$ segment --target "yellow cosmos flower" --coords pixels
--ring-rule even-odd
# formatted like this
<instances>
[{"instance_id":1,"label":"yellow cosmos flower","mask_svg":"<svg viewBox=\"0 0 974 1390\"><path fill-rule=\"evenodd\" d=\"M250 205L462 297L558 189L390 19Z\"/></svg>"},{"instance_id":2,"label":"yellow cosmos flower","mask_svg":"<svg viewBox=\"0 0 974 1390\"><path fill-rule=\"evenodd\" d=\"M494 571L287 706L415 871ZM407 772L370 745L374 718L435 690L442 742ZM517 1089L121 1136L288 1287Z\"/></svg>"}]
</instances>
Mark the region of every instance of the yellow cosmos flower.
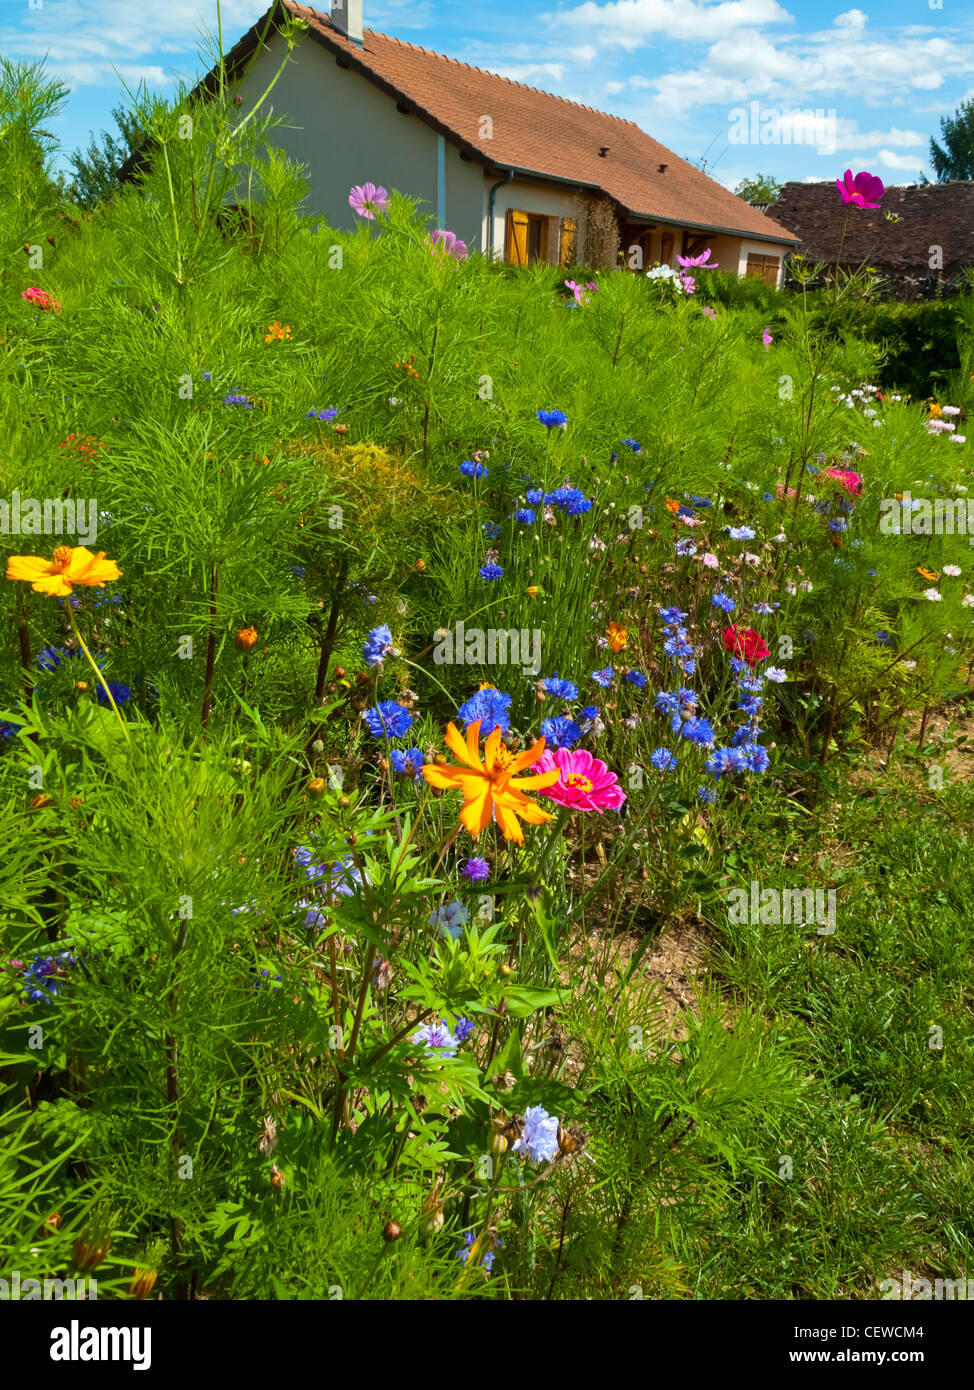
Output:
<instances>
[{"instance_id":1,"label":"yellow cosmos flower","mask_svg":"<svg viewBox=\"0 0 974 1390\"><path fill-rule=\"evenodd\" d=\"M609 641L610 647L613 653L618 653L628 645L628 632L626 627L619 624L613 619L609 624L605 634Z\"/></svg>"},{"instance_id":2,"label":"yellow cosmos flower","mask_svg":"<svg viewBox=\"0 0 974 1390\"><path fill-rule=\"evenodd\" d=\"M6 579L30 582L34 591L60 597L70 595L76 586L101 586L120 577L121 573L116 562L106 558L104 551L94 554L85 547L58 546L54 551L50 561L38 556L13 556L9 558Z\"/></svg>"},{"instance_id":3,"label":"yellow cosmos flower","mask_svg":"<svg viewBox=\"0 0 974 1390\"><path fill-rule=\"evenodd\" d=\"M523 845L523 833L520 820L536 825L551 820L552 816L524 795L525 790L540 790L555 784L561 775L558 768L521 779L516 774L537 762L544 750L545 738L516 755L503 746L500 729L496 727L487 738L482 763L479 752L480 720L468 725L465 741L452 722L448 725L445 737L447 745L464 766L426 764L420 771L432 787L442 790L460 790L464 797L460 820L474 838L478 838L495 817L505 839Z\"/></svg>"}]
</instances>

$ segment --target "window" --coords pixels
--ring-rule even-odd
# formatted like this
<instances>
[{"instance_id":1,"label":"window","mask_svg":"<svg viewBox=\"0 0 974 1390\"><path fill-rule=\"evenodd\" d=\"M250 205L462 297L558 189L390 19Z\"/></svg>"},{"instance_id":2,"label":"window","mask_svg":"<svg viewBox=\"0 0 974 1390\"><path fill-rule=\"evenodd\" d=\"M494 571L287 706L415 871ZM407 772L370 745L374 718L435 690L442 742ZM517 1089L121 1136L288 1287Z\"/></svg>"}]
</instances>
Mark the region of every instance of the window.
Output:
<instances>
[{"instance_id":1,"label":"window","mask_svg":"<svg viewBox=\"0 0 974 1390\"><path fill-rule=\"evenodd\" d=\"M780 263L779 257L749 253L747 257L745 274L746 278L760 278L767 284L773 286L777 285Z\"/></svg>"},{"instance_id":2,"label":"window","mask_svg":"<svg viewBox=\"0 0 974 1390\"><path fill-rule=\"evenodd\" d=\"M546 261L548 249L548 217L511 209L507 214L507 222L505 260L509 263L517 265L527 265L539 260Z\"/></svg>"},{"instance_id":3,"label":"window","mask_svg":"<svg viewBox=\"0 0 974 1390\"><path fill-rule=\"evenodd\" d=\"M577 219L563 218L560 223L560 241L559 264L563 267L567 267L577 264L578 241L577 226Z\"/></svg>"}]
</instances>

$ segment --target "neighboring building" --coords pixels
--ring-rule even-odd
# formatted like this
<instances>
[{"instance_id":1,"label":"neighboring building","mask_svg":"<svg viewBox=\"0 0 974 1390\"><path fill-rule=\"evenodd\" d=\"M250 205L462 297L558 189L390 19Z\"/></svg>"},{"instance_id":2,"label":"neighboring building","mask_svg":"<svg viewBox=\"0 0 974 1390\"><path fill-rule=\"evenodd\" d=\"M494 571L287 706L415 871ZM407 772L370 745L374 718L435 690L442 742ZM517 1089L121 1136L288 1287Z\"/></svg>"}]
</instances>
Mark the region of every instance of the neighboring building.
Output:
<instances>
[{"instance_id":1,"label":"neighboring building","mask_svg":"<svg viewBox=\"0 0 974 1390\"><path fill-rule=\"evenodd\" d=\"M974 266L974 182L969 181L888 187L876 211L844 207L834 181L810 183L788 182L769 211L801 240L800 250L810 262L834 268L837 263L847 272L867 264L887 278L890 296L904 300L922 299L958 288L964 268Z\"/></svg>"},{"instance_id":2,"label":"neighboring building","mask_svg":"<svg viewBox=\"0 0 974 1390\"><path fill-rule=\"evenodd\" d=\"M276 128L273 139L310 172L309 207L340 229L356 222L347 201L349 187L369 181L421 198L444 226L476 250L516 263L616 264L620 248L633 269L663 263L675 266L677 254L696 255L709 246L721 269L781 281L784 257L797 240L789 232L627 122L362 27L362 0L336 0L330 16L287 1L286 8L309 24L271 95L273 109L287 116L289 128ZM283 40L274 32L257 53L266 14L227 55L232 77L253 61L238 88L245 98L257 98L284 56Z\"/></svg>"}]
</instances>

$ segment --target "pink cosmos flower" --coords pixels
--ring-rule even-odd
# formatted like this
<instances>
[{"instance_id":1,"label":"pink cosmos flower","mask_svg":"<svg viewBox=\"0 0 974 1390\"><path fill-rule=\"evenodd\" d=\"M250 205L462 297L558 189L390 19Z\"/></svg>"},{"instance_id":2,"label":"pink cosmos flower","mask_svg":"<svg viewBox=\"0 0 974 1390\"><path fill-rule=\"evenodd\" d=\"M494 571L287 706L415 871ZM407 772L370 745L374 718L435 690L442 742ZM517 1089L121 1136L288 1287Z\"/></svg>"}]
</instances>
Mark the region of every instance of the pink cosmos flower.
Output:
<instances>
[{"instance_id":1,"label":"pink cosmos flower","mask_svg":"<svg viewBox=\"0 0 974 1390\"><path fill-rule=\"evenodd\" d=\"M836 185L840 193L843 204L854 204L862 209L876 209L885 192L885 187L880 178L866 171L861 171L853 177L851 169L845 172L843 179L836 179Z\"/></svg>"},{"instance_id":2,"label":"pink cosmos flower","mask_svg":"<svg viewBox=\"0 0 974 1390\"><path fill-rule=\"evenodd\" d=\"M468 255L468 249L465 243L450 231L436 229L430 233L429 240L434 249L440 249L448 256L456 260L465 260Z\"/></svg>"},{"instance_id":3,"label":"pink cosmos flower","mask_svg":"<svg viewBox=\"0 0 974 1390\"><path fill-rule=\"evenodd\" d=\"M585 288L572 280L565 280L564 285L571 290L575 301L578 305L583 306L589 302L589 297L585 292Z\"/></svg>"},{"instance_id":4,"label":"pink cosmos flower","mask_svg":"<svg viewBox=\"0 0 974 1390\"><path fill-rule=\"evenodd\" d=\"M31 287L21 292L21 296L24 300L42 310L49 311L61 312L62 307L59 301L48 292L36 287Z\"/></svg>"},{"instance_id":5,"label":"pink cosmos flower","mask_svg":"<svg viewBox=\"0 0 974 1390\"><path fill-rule=\"evenodd\" d=\"M830 467L824 470L824 475L836 482L849 496L856 497L861 494L863 485L860 475L852 471L842 470Z\"/></svg>"},{"instance_id":6,"label":"pink cosmos flower","mask_svg":"<svg viewBox=\"0 0 974 1390\"><path fill-rule=\"evenodd\" d=\"M702 557L702 563L705 567L713 569L715 568L719 568L719 560L716 554L707 551Z\"/></svg>"},{"instance_id":7,"label":"pink cosmos flower","mask_svg":"<svg viewBox=\"0 0 974 1390\"><path fill-rule=\"evenodd\" d=\"M615 773L610 771L605 764L583 749L572 750L561 748L553 752L546 749L536 765L536 772L543 773L558 767L561 774L560 780L553 786L543 790L540 794L569 809L602 812L607 809L618 810L626 800Z\"/></svg>"},{"instance_id":8,"label":"pink cosmos flower","mask_svg":"<svg viewBox=\"0 0 974 1390\"><path fill-rule=\"evenodd\" d=\"M682 270L679 275L680 282L685 293L692 296L696 290L696 283L695 279Z\"/></svg>"},{"instance_id":9,"label":"pink cosmos flower","mask_svg":"<svg viewBox=\"0 0 974 1390\"><path fill-rule=\"evenodd\" d=\"M717 314L715 309L710 306L701 306L701 312L710 320L716 320Z\"/></svg>"},{"instance_id":10,"label":"pink cosmos flower","mask_svg":"<svg viewBox=\"0 0 974 1390\"><path fill-rule=\"evenodd\" d=\"M711 263L709 259L711 254L710 248L707 248L702 254L696 257L689 257L677 256L677 261L683 268L718 269L718 263Z\"/></svg>"},{"instance_id":11,"label":"pink cosmos flower","mask_svg":"<svg viewBox=\"0 0 974 1390\"><path fill-rule=\"evenodd\" d=\"M360 217L369 220L374 220L376 212L385 213L388 208L388 194L386 188L367 182L360 186L353 186L350 191L349 198L349 204Z\"/></svg>"},{"instance_id":12,"label":"pink cosmos flower","mask_svg":"<svg viewBox=\"0 0 974 1390\"><path fill-rule=\"evenodd\" d=\"M766 351L769 350L770 346L774 340L768 328L766 326L762 333L762 341Z\"/></svg>"}]
</instances>

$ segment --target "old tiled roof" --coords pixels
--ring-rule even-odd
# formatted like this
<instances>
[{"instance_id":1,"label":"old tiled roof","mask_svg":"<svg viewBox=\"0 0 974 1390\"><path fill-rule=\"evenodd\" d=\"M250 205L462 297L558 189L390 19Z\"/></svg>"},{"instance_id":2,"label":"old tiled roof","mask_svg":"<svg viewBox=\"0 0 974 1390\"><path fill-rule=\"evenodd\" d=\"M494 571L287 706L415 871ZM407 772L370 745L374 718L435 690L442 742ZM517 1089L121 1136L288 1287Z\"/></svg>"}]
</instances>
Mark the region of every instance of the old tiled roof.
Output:
<instances>
[{"instance_id":1,"label":"old tiled roof","mask_svg":"<svg viewBox=\"0 0 974 1390\"><path fill-rule=\"evenodd\" d=\"M509 168L604 192L630 213L653 220L792 244L793 235L647 135L635 124L367 29L362 48L352 43L332 24L329 16L287 0L286 8L309 23L310 34L351 69L357 70L487 168ZM231 63L247 57L267 21L266 14L230 55ZM492 139L480 139L481 119L486 114L493 120Z\"/></svg>"},{"instance_id":2,"label":"old tiled roof","mask_svg":"<svg viewBox=\"0 0 974 1390\"><path fill-rule=\"evenodd\" d=\"M942 247L944 276L949 276L974 263L974 181L958 181L949 183L888 187L877 211L852 208L848 219L834 182L816 183L787 182L771 209L775 218L801 239L801 249L811 261L835 264L841 247L841 265L853 267L866 263L892 271L929 274L930 247ZM901 220L891 223L884 214L893 213Z\"/></svg>"}]
</instances>

